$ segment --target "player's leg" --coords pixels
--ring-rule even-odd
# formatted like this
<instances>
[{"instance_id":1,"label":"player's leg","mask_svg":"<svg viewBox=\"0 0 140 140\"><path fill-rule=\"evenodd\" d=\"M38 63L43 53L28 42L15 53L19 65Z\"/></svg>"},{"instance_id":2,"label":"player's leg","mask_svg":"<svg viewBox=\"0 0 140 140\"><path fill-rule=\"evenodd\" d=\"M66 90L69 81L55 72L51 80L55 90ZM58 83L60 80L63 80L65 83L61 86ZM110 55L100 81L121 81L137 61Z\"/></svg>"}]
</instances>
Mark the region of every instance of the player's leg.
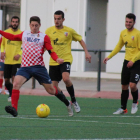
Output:
<instances>
[{"instance_id":1,"label":"player's leg","mask_svg":"<svg viewBox=\"0 0 140 140\"><path fill-rule=\"evenodd\" d=\"M4 63L2 62L0 62L0 93L2 93L2 87L3 83L4 71Z\"/></svg>"},{"instance_id":2,"label":"player's leg","mask_svg":"<svg viewBox=\"0 0 140 140\"><path fill-rule=\"evenodd\" d=\"M62 93L64 95L62 91L58 86L59 80L60 82L62 78L60 70L60 65L56 66L50 66L49 69L49 75L52 81L53 85L54 86L55 86L59 93ZM66 106L70 105L69 101L66 99L66 96L64 101L63 101ZM56 96L58 99L62 101L61 97L60 96Z\"/></svg>"},{"instance_id":3,"label":"player's leg","mask_svg":"<svg viewBox=\"0 0 140 140\"><path fill-rule=\"evenodd\" d=\"M69 62L66 62L62 64L61 63L60 67L62 75L62 78L66 86L66 88L71 98L71 100L75 110L77 113L80 112L80 107L76 100L75 96L74 87L70 79L70 67L71 67Z\"/></svg>"},{"instance_id":4,"label":"player's leg","mask_svg":"<svg viewBox=\"0 0 140 140\"><path fill-rule=\"evenodd\" d=\"M14 80L14 78L17 72L21 66L21 64L14 64L12 67L11 78L12 76L12 83Z\"/></svg>"},{"instance_id":5,"label":"player's leg","mask_svg":"<svg viewBox=\"0 0 140 140\"><path fill-rule=\"evenodd\" d=\"M34 68L34 72L35 72L34 76L38 81L39 83L43 85L46 90L49 94L54 95L60 100L61 100L68 108L70 104L70 108L71 106L70 102L66 99L65 95L54 86L53 85L52 83L49 75L46 68L42 66L35 66ZM69 116L73 116L73 112L71 109L71 113L70 111Z\"/></svg>"},{"instance_id":6,"label":"player's leg","mask_svg":"<svg viewBox=\"0 0 140 140\"><path fill-rule=\"evenodd\" d=\"M127 109L127 103L129 95L129 90L128 86L129 88L130 74L130 70L131 69L127 68L127 63L129 62L125 60L123 64L121 75L121 82L122 86L121 101L121 108L120 108L115 112L112 114L126 114L128 112Z\"/></svg>"},{"instance_id":7,"label":"player's leg","mask_svg":"<svg viewBox=\"0 0 140 140\"><path fill-rule=\"evenodd\" d=\"M136 61L131 69L131 73L130 82L129 87L130 85L131 92L133 99L132 107L131 112L131 114L135 114L138 110L138 91L137 84L139 80L140 76L140 60L139 60L137 61Z\"/></svg>"},{"instance_id":8,"label":"player's leg","mask_svg":"<svg viewBox=\"0 0 140 140\"><path fill-rule=\"evenodd\" d=\"M71 105L71 103L67 100L65 96L62 92L58 91L56 87L54 86L52 85L54 84L46 84L44 83L42 84L46 90L49 94L54 95L60 100L67 106L67 111L68 109L69 116L73 116L73 111Z\"/></svg>"},{"instance_id":9,"label":"player's leg","mask_svg":"<svg viewBox=\"0 0 140 140\"><path fill-rule=\"evenodd\" d=\"M18 103L20 92L19 90L24 83L29 79L31 78L31 75L28 70L30 68L26 67L21 67L23 68L20 68L17 72L13 82L12 98L12 106L6 106L5 109L7 113L9 113L15 117L19 114L17 112L18 104Z\"/></svg>"},{"instance_id":10,"label":"player's leg","mask_svg":"<svg viewBox=\"0 0 140 140\"><path fill-rule=\"evenodd\" d=\"M12 65L6 64L4 64L4 76L5 82L5 86L9 92L9 94L8 101L11 102L11 98L13 85L10 81L12 70Z\"/></svg>"}]
</instances>

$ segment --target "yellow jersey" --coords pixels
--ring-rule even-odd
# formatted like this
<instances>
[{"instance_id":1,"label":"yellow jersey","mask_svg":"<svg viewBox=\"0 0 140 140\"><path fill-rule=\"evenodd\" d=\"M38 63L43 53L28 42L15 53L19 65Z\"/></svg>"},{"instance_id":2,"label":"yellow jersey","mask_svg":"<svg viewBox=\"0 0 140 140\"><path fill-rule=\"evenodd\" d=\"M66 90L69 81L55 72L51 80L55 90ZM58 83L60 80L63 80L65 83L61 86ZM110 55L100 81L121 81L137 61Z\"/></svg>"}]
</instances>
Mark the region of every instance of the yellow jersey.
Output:
<instances>
[{"instance_id":1,"label":"yellow jersey","mask_svg":"<svg viewBox=\"0 0 140 140\"><path fill-rule=\"evenodd\" d=\"M134 28L132 31L128 31L128 29L123 30L120 35L119 41L115 48L114 49L110 54L108 57L109 59L113 57L115 55L121 50L124 45L125 47L125 60L135 62L138 60L140 60L140 31Z\"/></svg>"},{"instance_id":2,"label":"yellow jersey","mask_svg":"<svg viewBox=\"0 0 140 140\"><path fill-rule=\"evenodd\" d=\"M22 41L12 41L8 39L7 39L4 37L2 37L1 50L1 52L5 52L5 58L4 63L7 64L21 64L21 56L18 61L16 60L14 60L14 56L18 54L21 55L22 55L22 48L21 50ZM20 34L22 31L18 29L18 30L14 32L12 29L8 29L4 31L15 35L17 34Z\"/></svg>"},{"instance_id":3,"label":"yellow jersey","mask_svg":"<svg viewBox=\"0 0 140 140\"><path fill-rule=\"evenodd\" d=\"M73 59L71 51L71 45L72 41L80 41L82 40L82 36L78 34L75 30L66 26L62 26L64 27L62 29L58 29L54 26L53 26L49 28L44 32L46 33L49 37L51 41L51 44L54 50L58 56L60 58L64 59L64 62L68 62L72 63ZM50 57L50 60L49 65L55 66L53 65L60 65Z\"/></svg>"}]
</instances>

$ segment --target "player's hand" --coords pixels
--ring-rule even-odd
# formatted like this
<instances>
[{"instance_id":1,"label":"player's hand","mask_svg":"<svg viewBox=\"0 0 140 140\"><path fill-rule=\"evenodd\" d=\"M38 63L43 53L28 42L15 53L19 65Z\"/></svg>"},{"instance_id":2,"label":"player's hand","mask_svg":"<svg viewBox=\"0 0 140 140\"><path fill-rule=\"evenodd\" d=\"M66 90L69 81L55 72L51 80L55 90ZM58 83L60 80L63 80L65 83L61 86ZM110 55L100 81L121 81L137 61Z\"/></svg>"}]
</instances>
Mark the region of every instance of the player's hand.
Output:
<instances>
[{"instance_id":1,"label":"player's hand","mask_svg":"<svg viewBox=\"0 0 140 140\"><path fill-rule=\"evenodd\" d=\"M60 64L64 63L64 60L60 58L57 58L56 62Z\"/></svg>"},{"instance_id":2,"label":"player's hand","mask_svg":"<svg viewBox=\"0 0 140 140\"><path fill-rule=\"evenodd\" d=\"M107 64L107 62L109 59L110 58L105 58L103 61L104 64Z\"/></svg>"},{"instance_id":3,"label":"player's hand","mask_svg":"<svg viewBox=\"0 0 140 140\"><path fill-rule=\"evenodd\" d=\"M18 61L20 57L20 55L18 54L14 56L14 60Z\"/></svg>"},{"instance_id":4,"label":"player's hand","mask_svg":"<svg viewBox=\"0 0 140 140\"><path fill-rule=\"evenodd\" d=\"M87 52L85 55L86 61L89 61L87 62L91 63L91 55Z\"/></svg>"},{"instance_id":5,"label":"player's hand","mask_svg":"<svg viewBox=\"0 0 140 140\"><path fill-rule=\"evenodd\" d=\"M4 60L5 58L5 52L1 52L1 59Z\"/></svg>"},{"instance_id":6,"label":"player's hand","mask_svg":"<svg viewBox=\"0 0 140 140\"><path fill-rule=\"evenodd\" d=\"M134 63L131 61L129 61L127 65L128 68L131 68L132 67Z\"/></svg>"}]
</instances>

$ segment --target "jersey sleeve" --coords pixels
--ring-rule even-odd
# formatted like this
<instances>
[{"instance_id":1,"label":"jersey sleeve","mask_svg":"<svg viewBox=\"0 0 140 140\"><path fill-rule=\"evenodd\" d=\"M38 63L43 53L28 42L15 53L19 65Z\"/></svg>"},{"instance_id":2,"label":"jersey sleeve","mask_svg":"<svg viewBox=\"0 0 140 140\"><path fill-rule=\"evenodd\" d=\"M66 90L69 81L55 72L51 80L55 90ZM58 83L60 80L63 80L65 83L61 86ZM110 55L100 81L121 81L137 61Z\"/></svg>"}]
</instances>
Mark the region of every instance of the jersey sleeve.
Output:
<instances>
[{"instance_id":1,"label":"jersey sleeve","mask_svg":"<svg viewBox=\"0 0 140 140\"><path fill-rule=\"evenodd\" d=\"M23 32L20 34L15 35L5 32L1 30L0 29L0 34L6 38L13 41L22 41L22 36Z\"/></svg>"},{"instance_id":2,"label":"jersey sleeve","mask_svg":"<svg viewBox=\"0 0 140 140\"><path fill-rule=\"evenodd\" d=\"M52 47L51 44L50 38L46 35L44 39L44 46L47 50L54 61L56 61L58 58L57 54L54 52Z\"/></svg>"},{"instance_id":3,"label":"jersey sleeve","mask_svg":"<svg viewBox=\"0 0 140 140\"><path fill-rule=\"evenodd\" d=\"M137 54L133 57L131 61L134 63L138 60L140 60L140 33L139 31L138 37L137 41L138 39L137 44L138 42L137 46L138 44L138 50L139 50Z\"/></svg>"},{"instance_id":4,"label":"jersey sleeve","mask_svg":"<svg viewBox=\"0 0 140 140\"><path fill-rule=\"evenodd\" d=\"M111 52L107 58L109 58L110 59L120 51L124 45L123 38L122 40L122 35L120 33L120 37L118 42L116 46L112 52Z\"/></svg>"},{"instance_id":5,"label":"jersey sleeve","mask_svg":"<svg viewBox=\"0 0 140 140\"><path fill-rule=\"evenodd\" d=\"M5 50L5 39L6 38L2 37L1 46L1 52L4 52Z\"/></svg>"},{"instance_id":6,"label":"jersey sleeve","mask_svg":"<svg viewBox=\"0 0 140 140\"><path fill-rule=\"evenodd\" d=\"M50 38L46 35L45 34L44 43L44 47L48 50L49 50L53 49L51 45L51 43Z\"/></svg>"},{"instance_id":7,"label":"jersey sleeve","mask_svg":"<svg viewBox=\"0 0 140 140\"><path fill-rule=\"evenodd\" d=\"M81 41L82 40L82 36L77 33L73 28L71 32L72 32L72 40L75 41Z\"/></svg>"}]
</instances>

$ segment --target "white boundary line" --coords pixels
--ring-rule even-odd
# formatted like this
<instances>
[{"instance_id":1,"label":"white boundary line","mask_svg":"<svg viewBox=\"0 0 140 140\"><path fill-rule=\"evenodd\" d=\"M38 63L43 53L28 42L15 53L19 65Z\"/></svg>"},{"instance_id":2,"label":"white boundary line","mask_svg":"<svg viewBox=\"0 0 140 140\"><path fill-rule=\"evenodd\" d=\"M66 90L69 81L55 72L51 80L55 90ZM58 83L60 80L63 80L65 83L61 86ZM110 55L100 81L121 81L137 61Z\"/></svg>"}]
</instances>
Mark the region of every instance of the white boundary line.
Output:
<instances>
[{"instance_id":1,"label":"white boundary line","mask_svg":"<svg viewBox=\"0 0 140 140\"><path fill-rule=\"evenodd\" d=\"M104 138L106 139L66 139L69 140L140 140L140 138L111 138L113 139L109 138ZM48 140L46 139L25 139L28 140ZM48 139L51 140L65 140L63 139ZM13 140L26 140L24 139L10 139Z\"/></svg>"},{"instance_id":2,"label":"white boundary line","mask_svg":"<svg viewBox=\"0 0 140 140\"><path fill-rule=\"evenodd\" d=\"M48 119L49 118L62 118L63 117L68 118L66 117L71 118L140 118L140 116L132 116L134 115L130 116L120 115L104 116L97 116L85 115L81 115L75 116L77 115L70 117L67 115L62 115L64 116L58 115L60 116L54 115L49 115ZM20 115L17 117L37 117L37 115ZM2 117L9 117L12 115L0 115L0 119Z\"/></svg>"},{"instance_id":3,"label":"white boundary line","mask_svg":"<svg viewBox=\"0 0 140 140\"><path fill-rule=\"evenodd\" d=\"M6 115L2 115L1 117L0 115L0 118L5 118L20 119L33 120L48 121L56 121L60 120L58 121L69 122L76 122L91 123L99 123L112 124L125 125L129 125L140 126L140 123L129 123L115 122L109 122L97 121L93 121L81 120L77 119L76 121L76 119L72 120L68 119L51 119L51 117L45 118L32 118L28 116L26 117L21 117L23 116L19 117L21 116L17 117L14 117Z\"/></svg>"}]
</instances>

